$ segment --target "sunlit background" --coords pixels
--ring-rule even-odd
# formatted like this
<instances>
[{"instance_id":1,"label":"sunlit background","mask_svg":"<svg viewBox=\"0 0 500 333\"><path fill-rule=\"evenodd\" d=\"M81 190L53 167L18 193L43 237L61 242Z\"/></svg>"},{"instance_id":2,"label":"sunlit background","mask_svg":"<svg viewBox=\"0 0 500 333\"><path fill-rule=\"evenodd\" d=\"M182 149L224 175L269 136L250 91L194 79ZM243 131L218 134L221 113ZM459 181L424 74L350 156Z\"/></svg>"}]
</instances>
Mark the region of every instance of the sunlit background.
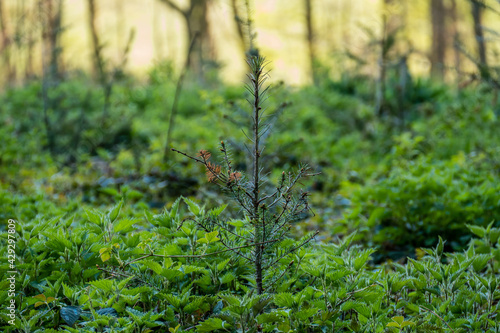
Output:
<instances>
[{"instance_id":1,"label":"sunlit background","mask_svg":"<svg viewBox=\"0 0 500 333\"><path fill-rule=\"evenodd\" d=\"M306 10L307 3L311 6L311 32L316 61L328 68L334 74L353 65L353 56L368 62L364 70L373 71L377 63L381 39L393 30L397 32L397 50L399 55L407 55L408 65L413 74L428 75L431 68L430 58L433 32L432 7L442 5L441 13L435 13L440 19L445 43L444 66L446 79L453 80L457 67L464 71L468 70L473 64L463 52L457 51L457 42L475 56L474 22L472 12L473 2L464 0L308 0L259 0L248 3L255 35L254 44L272 61L273 79L284 80L289 84L305 84L311 82L311 73ZM95 25L104 58L109 62L120 63L131 30L136 31L128 55L127 70L139 76L144 75L156 62L171 61L176 68L184 64L189 43L184 16L171 6L169 2L183 10L204 2L207 33L203 35L210 47L204 56L219 67L218 76L228 83L239 83L243 79L245 48L238 34L237 21L246 29L248 19L247 2L240 0L187 1L183 0L95 0ZM10 67L15 67L14 82L22 82L26 74L39 74L42 60L41 39L48 6L53 6L52 15L56 14L60 4L62 20L60 38L61 63L65 71L91 68L93 52L89 21L89 0L40 1L30 0L2 0L2 19L3 53L10 52ZM499 17L495 10L483 10L481 21L487 42L499 37L492 32L500 26ZM494 63L493 49L489 48L487 58ZM4 53L1 67L6 74L6 58ZM492 7L499 4L491 0ZM486 1L482 6L491 6Z\"/></svg>"}]
</instances>

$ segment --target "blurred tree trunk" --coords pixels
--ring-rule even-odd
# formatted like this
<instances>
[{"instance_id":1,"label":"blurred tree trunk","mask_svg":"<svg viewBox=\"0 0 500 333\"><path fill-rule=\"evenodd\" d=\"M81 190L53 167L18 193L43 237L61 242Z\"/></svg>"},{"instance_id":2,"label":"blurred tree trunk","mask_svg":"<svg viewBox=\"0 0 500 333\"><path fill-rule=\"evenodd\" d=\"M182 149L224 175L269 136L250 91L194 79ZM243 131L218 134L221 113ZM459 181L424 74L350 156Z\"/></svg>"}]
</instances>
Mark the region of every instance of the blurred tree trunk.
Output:
<instances>
[{"instance_id":1,"label":"blurred tree trunk","mask_svg":"<svg viewBox=\"0 0 500 333\"><path fill-rule=\"evenodd\" d=\"M89 29L91 34L92 52L92 59L93 69L94 75L98 78L101 83L107 80L106 79L104 65L104 61L102 55L102 46L100 42L96 24L97 16L97 9L95 5L95 0L87 0L88 8L88 21Z\"/></svg>"},{"instance_id":2,"label":"blurred tree trunk","mask_svg":"<svg viewBox=\"0 0 500 333\"><path fill-rule=\"evenodd\" d=\"M405 0L384 0L384 13L386 16L386 24L387 36L391 36L395 37L395 35L400 28L403 28L404 24L403 25L404 19L404 13L402 13L402 9L404 9L404 5L401 2Z\"/></svg>"},{"instance_id":3,"label":"blurred tree trunk","mask_svg":"<svg viewBox=\"0 0 500 333\"><path fill-rule=\"evenodd\" d=\"M394 9L400 1L398 0L384 0L382 4L382 33L379 41L378 70L379 70L376 82L375 107L375 112L378 116L382 116L384 112L384 108L386 103L385 99L386 85L387 68L389 61L388 56L395 43L397 31L400 25L400 19L399 15L395 15Z\"/></svg>"},{"instance_id":4,"label":"blurred tree trunk","mask_svg":"<svg viewBox=\"0 0 500 333\"><path fill-rule=\"evenodd\" d=\"M455 69L457 74L456 77L458 83L460 81L461 65L461 56L460 51L458 45L460 43L460 39L459 22L457 4L456 0L451 0L451 5L449 10L451 21L450 37L452 38L451 43L450 43L454 51L454 61Z\"/></svg>"},{"instance_id":5,"label":"blurred tree trunk","mask_svg":"<svg viewBox=\"0 0 500 333\"><path fill-rule=\"evenodd\" d=\"M15 74L11 61L11 47L10 49L12 39L9 24L6 19L7 17L6 9L4 5L6 1L4 0L0 0L0 41L1 39L0 48L0 55L2 55L2 67L6 74L5 77L8 82L12 81Z\"/></svg>"},{"instance_id":6,"label":"blurred tree trunk","mask_svg":"<svg viewBox=\"0 0 500 333\"><path fill-rule=\"evenodd\" d=\"M34 30L30 27L25 27L26 40L27 44L26 49L26 53L25 74L24 72L25 79L32 79L35 75L33 63L33 58L34 60L33 53L34 47L38 41L34 35ZM36 16L36 8L30 5L26 15L28 20L32 20L34 23Z\"/></svg>"},{"instance_id":7,"label":"blurred tree trunk","mask_svg":"<svg viewBox=\"0 0 500 333\"><path fill-rule=\"evenodd\" d=\"M472 15L474 26L474 32L477 43L477 47L479 59L479 63L482 68L487 68L486 45L484 37L483 29L482 24L483 24L482 20L484 5L481 0L472 0Z\"/></svg>"},{"instance_id":8,"label":"blurred tree trunk","mask_svg":"<svg viewBox=\"0 0 500 333\"><path fill-rule=\"evenodd\" d=\"M382 36L379 42L380 48L379 46L378 67L378 76L376 80L375 106L375 114L380 117L383 115L383 111L385 103L385 90L386 76L387 54L387 17L384 11L382 18Z\"/></svg>"},{"instance_id":9,"label":"blurred tree trunk","mask_svg":"<svg viewBox=\"0 0 500 333\"><path fill-rule=\"evenodd\" d=\"M104 91L104 98L102 118L103 122L104 123L108 117L109 112L110 100L113 88L113 80L117 70L113 73L107 72L104 56L102 52L103 48L99 37L99 33L97 27L97 19L98 11L94 0L88 0L88 10L89 14L88 21L91 38L93 53L92 59L94 75L96 76ZM127 43L126 52L128 51L130 41Z\"/></svg>"},{"instance_id":10,"label":"blurred tree trunk","mask_svg":"<svg viewBox=\"0 0 500 333\"><path fill-rule=\"evenodd\" d=\"M163 37L161 33L161 29L159 24L160 20L160 12L157 8L159 4L155 1L153 3L153 20L152 24L153 32L152 31L153 36L153 40L154 46L153 44L154 58L157 60L163 59L163 47L164 41Z\"/></svg>"},{"instance_id":11,"label":"blurred tree trunk","mask_svg":"<svg viewBox=\"0 0 500 333\"><path fill-rule=\"evenodd\" d=\"M430 57L431 65L431 75L442 80L444 77L444 68L446 48L446 27L445 25L446 11L443 0L431 0L430 6L430 10L432 29L432 40Z\"/></svg>"},{"instance_id":12,"label":"blurred tree trunk","mask_svg":"<svg viewBox=\"0 0 500 333\"><path fill-rule=\"evenodd\" d=\"M209 30L208 13L208 0L190 0L188 8L184 10L171 0L160 0L160 1L176 11L183 17L186 25L186 36L188 48L186 54L189 54L189 63L188 68L202 80L204 80L205 74L204 65L214 60L213 48ZM188 51L191 47L191 41L195 41L190 52Z\"/></svg>"},{"instance_id":13,"label":"blurred tree trunk","mask_svg":"<svg viewBox=\"0 0 500 333\"><path fill-rule=\"evenodd\" d=\"M315 36L313 26L312 1L313 0L304 0L306 28L306 42L308 46L308 51L310 70L311 76L314 84L317 84L318 78L317 79L316 61Z\"/></svg>"},{"instance_id":14,"label":"blurred tree trunk","mask_svg":"<svg viewBox=\"0 0 500 333\"><path fill-rule=\"evenodd\" d=\"M241 15L239 9L237 0L231 0L231 5L233 14L233 18L236 26L236 28L240 43L240 46L243 52L244 53L248 51L249 49L249 44L246 39L244 29L244 20Z\"/></svg>"},{"instance_id":15,"label":"blurred tree trunk","mask_svg":"<svg viewBox=\"0 0 500 333\"><path fill-rule=\"evenodd\" d=\"M348 0L349 1L342 1L341 4L340 8L341 14L341 24L341 40L343 45L346 46L350 46L351 44L351 29L352 7L352 2Z\"/></svg>"},{"instance_id":16,"label":"blurred tree trunk","mask_svg":"<svg viewBox=\"0 0 500 333\"><path fill-rule=\"evenodd\" d=\"M115 0L115 5L116 23L117 21L116 27L116 31L117 52L118 56L122 55L120 50L125 44L125 38L126 34L125 25L126 20L124 8L124 1L122 0Z\"/></svg>"},{"instance_id":17,"label":"blurred tree trunk","mask_svg":"<svg viewBox=\"0 0 500 333\"><path fill-rule=\"evenodd\" d=\"M49 113L57 112L58 98L50 95L49 90L56 86L61 79L62 74L60 70L60 56L62 52L60 41L62 33L62 29L61 25L63 12L63 0L39 0L39 12L41 16L42 28L42 71L43 75L42 86L43 114L43 119L48 142L48 148L53 158L54 158L57 152L56 141L56 135L53 129L50 118Z\"/></svg>"},{"instance_id":18,"label":"blurred tree trunk","mask_svg":"<svg viewBox=\"0 0 500 333\"><path fill-rule=\"evenodd\" d=\"M40 0L41 4L42 12L45 16L43 27L43 38L46 49L49 55L48 66L49 72L52 79L61 79L61 74L60 68L61 64L60 62L62 51L60 41L62 32L61 21L62 23L63 5L63 0Z\"/></svg>"}]
</instances>

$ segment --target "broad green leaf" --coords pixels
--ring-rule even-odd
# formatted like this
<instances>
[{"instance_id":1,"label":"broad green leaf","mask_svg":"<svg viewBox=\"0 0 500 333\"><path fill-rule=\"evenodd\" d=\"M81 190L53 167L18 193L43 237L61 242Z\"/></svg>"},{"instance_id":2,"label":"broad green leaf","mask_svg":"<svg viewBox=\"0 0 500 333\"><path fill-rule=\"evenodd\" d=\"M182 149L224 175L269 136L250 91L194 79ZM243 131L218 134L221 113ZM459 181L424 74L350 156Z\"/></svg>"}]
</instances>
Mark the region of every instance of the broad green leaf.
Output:
<instances>
[{"instance_id":1,"label":"broad green leaf","mask_svg":"<svg viewBox=\"0 0 500 333\"><path fill-rule=\"evenodd\" d=\"M198 332L202 332L200 333L206 332L210 332L221 329L225 329L230 327L230 325L219 318L210 318L196 326L197 333Z\"/></svg>"},{"instance_id":2,"label":"broad green leaf","mask_svg":"<svg viewBox=\"0 0 500 333\"><path fill-rule=\"evenodd\" d=\"M109 211L108 216L111 222L114 222L118 216L123 205L123 200L122 198L118 204L117 204Z\"/></svg>"},{"instance_id":3,"label":"broad green leaf","mask_svg":"<svg viewBox=\"0 0 500 333\"><path fill-rule=\"evenodd\" d=\"M92 281L90 283L91 285L99 289L107 292L111 292L113 289L113 280L105 279L100 279L102 280L98 280Z\"/></svg>"},{"instance_id":4,"label":"broad green leaf","mask_svg":"<svg viewBox=\"0 0 500 333\"><path fill-rule=\"evenodd\" d=\"M148 260L144 261L142 261L142 264L154 271L157 274L161 274L163 270L163 267L158 263L154 261Z\"/></svg>"},{"instance_id":5,"label":"broad green leaf","mask_svg":"<svg viewBox=\"0 0 500 333\"><path fill-rule=\"evenodd\" d=\"M256 317L256 319L259 324L272 323L278 322L283 320L283 319L282 315L276 312L273 312L269 313L265 313L260 315Z\"/></svg>"},{"instance_id":6,"label":"broad green leaf","mask_svg":"<svg viewBox=\"0 0 500 333\"><path fill-rule=\"evenodd\" d=\"M218 231L212 231L214 232L206 233L205 236L206 240L207 238L208 243L211 243L216 242L220 239L216 236L218 235Z\"/></svg>"},{"instance_id":7,"label":"broad green leaf","mask_svg":"<svg viewBox=\"0 0 500 333\"><path fill-rule=\"evenodd\" d=\"M474 234L480 238L482 238L486 235L486 231L485 228L479 226L467 224L466 223L466 227Z\"/></svg>"},{"instance_id":8,"label":"broad green leaf","mask_svg":"<svg viewBox=\"0 0 500 333\"><path fill-rule=\"evenodd\" d=\"M184 202L188 205L190 211L193 215L198 216L200 215L201 210L200 206L190 199L185 197L183 198Z\"/></svg>"},{"instance_id":9,"label":"broad green leaf","mask_svg":"<svg viewBox=\"0 0 500 333\"><path fill-rule=\"evenodd\" d=\"M139 220L135 219L122 219L115 223L113 227L113 228L116 233L121 232L128 232L133 229L131 227L135 224L139 222Z\"/></svg>"},{"instance_id":10,"label":"broad green leaf","mask_svg":"<svg viewBox=\"0 0 500 333\"><path fill-rule=\"evenodd\" d=\"M385 208L383 207L378 207L374 209L366 223L369 228L374 227L378 222L379 224L380 218L384 215L385 211Z\"/></svg>"},{"instance_id":11,"label":"broad green leaf","mask_svg":"<svg viewBox=\"0 0 500 333\"><path fill-rule=\"evenodd\" d=\"M88 220L93 223L99 226L103 225L102 224L102 217L100 213L95 210L91 209L87 209L89 210L85 210Z\"/></svg>"},{"instance_id":12,"label":"broad green leaf","mask_svg":"<svg viewBox=\"0 0 500 333\"><path fill-rule=\"evenodd\" d=\"M112 249L108 247L104 247L106 248L101 248L99 251L100 257L102 261L103 263L111 258Z\"/></svg>"}]
</instances>

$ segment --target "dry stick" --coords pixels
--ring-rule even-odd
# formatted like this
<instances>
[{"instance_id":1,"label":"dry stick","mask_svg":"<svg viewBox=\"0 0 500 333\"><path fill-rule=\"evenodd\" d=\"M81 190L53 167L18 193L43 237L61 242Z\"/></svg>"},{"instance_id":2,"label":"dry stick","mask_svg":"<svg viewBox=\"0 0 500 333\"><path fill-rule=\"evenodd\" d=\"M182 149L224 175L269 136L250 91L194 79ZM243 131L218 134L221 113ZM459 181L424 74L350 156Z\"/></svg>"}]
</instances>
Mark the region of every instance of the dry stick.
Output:
<instances>
[{"instance_id":1,"label":"dry stick","mask_svg":"<svg viewBox=\"0 0 500 333\"><path fill-rule=\"evenodd\" d=\"M170 150L169 148L171 141L172 132L174 127L175 121L175 117L177 113L179 98L182 91L183 83L190 66L190 56L194 48L195 42L198 37L199 33L200 32L196 32L191 40L189 48L186 57L186 61L180 76L177 82L175 93L168 125L166 144L165 145L163 160L165 164L168 160L168 155Z\"/></svg>"},{"instance_id":2,"label":"dry stick","mask_svg":"<svg viewBox=\"0 0 500 333\"><path fill-rule=\"evenodd\" d=\"M422 309L431 313L441 320L452 332L455 332L444 319L437 314L433 311L429 309L422 306L418 306Z\"/></svg>"}]
</instances>

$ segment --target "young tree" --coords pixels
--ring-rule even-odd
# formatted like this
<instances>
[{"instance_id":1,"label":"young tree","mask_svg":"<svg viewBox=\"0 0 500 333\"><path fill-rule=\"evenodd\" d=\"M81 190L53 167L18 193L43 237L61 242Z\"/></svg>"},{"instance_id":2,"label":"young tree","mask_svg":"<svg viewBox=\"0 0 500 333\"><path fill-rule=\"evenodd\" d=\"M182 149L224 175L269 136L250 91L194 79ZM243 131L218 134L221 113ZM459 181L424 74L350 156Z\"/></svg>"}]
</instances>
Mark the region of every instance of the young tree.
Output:
<instances>
[{"instance_id":1,"label":"young tree","mask_svg":"<svg viewBox=\"0 0 500 333\"><path fill-rule=\"evenodd\" d=\"M223 166L210 161L211 153L202 149L196 157L187 154L174 149L173 150L200 163L205 167L208 180L218 185L236 201L249 225L248 229L238 231L227 221L216 219L208 219L197 222L208 231L218 231L221 243L235 254L253 265L255 272L255 281L257 294L261 294L270 289L284 274L286 270L279 272L275 266L290 254L310 242L318 232L308 235L298 242L286 245L283 243L290 227L290 222L297 219L309 209L307 198L308 193L301 191L298 195L294 194L294 187L300 179L306 176L310 176L308 168L304 166L295 174L283 172L277 186L270 192L265 192L265 179L261 162L262 153L261 138L269 128L265 122L265 107L263 106L268 88L265 84L267 77L265 70L266 63L264 57L258 56L249 56L248 63L251 71L248 75L250 82L247 88L252 97L249 101L252 108L251 116L253 125L252 133L247 136L252 144L251 150L253 165L249 179L234 168L230 158L229 148L221 141L220 150L222 152ZM254 248L251 253L246 253L239 249L253 243Z\"/></svg>"}]
</instances>

